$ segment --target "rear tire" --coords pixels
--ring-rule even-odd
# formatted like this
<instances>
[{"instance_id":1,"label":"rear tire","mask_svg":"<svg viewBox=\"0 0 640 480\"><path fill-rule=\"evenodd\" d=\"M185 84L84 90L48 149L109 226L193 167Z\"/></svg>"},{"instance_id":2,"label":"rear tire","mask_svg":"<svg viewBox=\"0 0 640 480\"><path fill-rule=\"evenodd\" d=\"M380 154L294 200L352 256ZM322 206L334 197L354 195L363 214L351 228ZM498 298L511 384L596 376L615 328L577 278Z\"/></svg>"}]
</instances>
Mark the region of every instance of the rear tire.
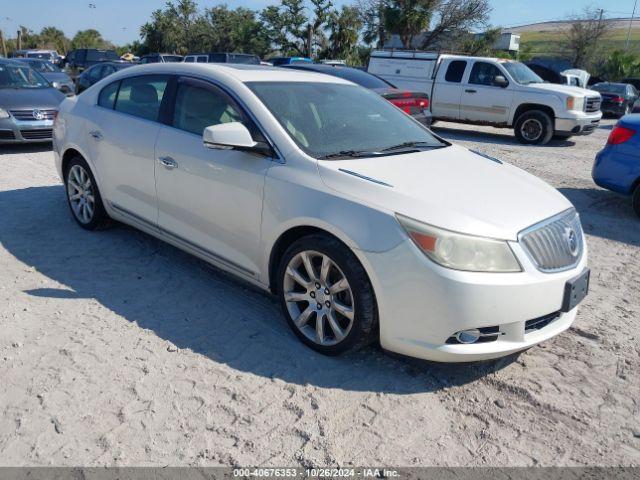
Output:
<instances>
[{"instance_id":1,"label":"rear tire","mask_svg":"<svg viewBox=\"0 0 640 480\"><path fill-rule=\"evenodd\" d=\"M632 206L636 214L640 217L640 182L636 187L632 197Z\"/></svg>"},{"instance_id":2,"label":"rear tire","mask_svg":"<svg viewBox=\"0 0 640 480\"><path fill-rule=\"evenodd\" d=\"M79 155L72 158L66 166L64 173L64 180L68 203L70 209L73 217L82 228L88 230L94 230L108 226L110 219L104 208L99 189L96 181L87 162Z\"/></svg>"},{"instance_id":3,"label":"rear tire","mask_svg":"<svg viewBox=\"0 0 640 480\"><path fill-rule=\"evenodd\" d=\"M550 141L554 133L553 126L553 120L548 114L540 110L531 110L525 112L518 117L514 126L514 132L516 137L520 143L534 145L544 145Z\"/></svg>"},{"instance_id":4,"label":"rear tire","mask_svg":"<svg viewBox=\"0 0 640 480\"><path fill-rule=\"evenodd\" d=\"M290 327L299 339L309 347L325 355L338 355L344 352L364 347L376 340L378 316L374 292L365 270L351 250L335 238L320 233L298 239L286 250L279 264L277 290L284 315Z\"/></svg>"}]
</instances>

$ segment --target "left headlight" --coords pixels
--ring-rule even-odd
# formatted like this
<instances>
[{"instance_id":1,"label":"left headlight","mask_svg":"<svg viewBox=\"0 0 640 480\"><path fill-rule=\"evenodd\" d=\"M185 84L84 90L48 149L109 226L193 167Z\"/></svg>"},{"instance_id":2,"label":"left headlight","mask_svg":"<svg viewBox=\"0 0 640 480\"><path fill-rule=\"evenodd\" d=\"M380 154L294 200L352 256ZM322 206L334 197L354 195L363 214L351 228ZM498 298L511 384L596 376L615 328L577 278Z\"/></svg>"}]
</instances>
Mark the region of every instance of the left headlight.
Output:
<instances>
[{"instance_id":1,"label":"left headlight","mask_svg":"<svg viewBox=\"0 0 640 480\"><path fill-rule=\"evenodd\" d=\"M585 97L568 97L567 100L567 108L568 110L579 111L583 111L584 109L585 101Z\"/></svg>"},{"instance_id":2,"label":"left headlight","mask_svg":"<svg viewBox=\"0 0 640 480\"><path fill-rule=\"evenodd\" d=\"M414 242L426 256L441 266L457 270L480 272L519 272L523 270L507 242L493 239L463 234L435 227L398 214L395 214L398 220Z\"/></svg>"},{"instance_id":3,"label":"left headlight","mask_svg":"<svg viewBox=\"0 0 640 480\"><path fill-rule=\"evenodd\" d=\"M9 114L8 111L4 110L5 109L0 108L0 119L4 119L9 118Z\"/></svg>"}]
</instances>

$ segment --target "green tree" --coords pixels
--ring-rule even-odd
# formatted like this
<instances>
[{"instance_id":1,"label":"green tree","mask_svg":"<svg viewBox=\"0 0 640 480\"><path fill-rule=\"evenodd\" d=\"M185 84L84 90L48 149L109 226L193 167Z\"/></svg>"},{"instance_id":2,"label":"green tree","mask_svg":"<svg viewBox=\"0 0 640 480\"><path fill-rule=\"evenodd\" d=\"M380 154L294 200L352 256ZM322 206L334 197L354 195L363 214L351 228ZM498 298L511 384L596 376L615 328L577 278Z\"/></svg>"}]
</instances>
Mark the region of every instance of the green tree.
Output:
<instances>
[{"instance_id":1,"label":"green tree","mask_svg":"<svg viewBox=\"0 0 640 480\"><path fill-rule=\"evenodd\" d=\"M461 53L476 56L496 56L496 52L493 47L496 42L500 37L501 33L501 28L489 28L486 31L479 35L468 33L462 35L461 40L458 44L455 49Z\"/></svg>"},{"instance_id":2,"label":"green tree","mask_svg":"<svg viewBox=\"0 0 640 480\"><path fill-rule=\"evenodd\" d=\"M588 68L599 54L599 44L602 39L610 33L612 27L610 23L602 20L602 15L603 11L588 7L586 8L581 16L575 17L566 31L561 45L571 58L572 65L577 68Z\"/></svg>"},{"instance_id":3,"label":"green tree","mask_svg":"<svg viewBox=\"0 0 640 480\"><path fill-rule=\"evenodd\" d=\"M140 34L143 43L148 50L154 52L168 52L185 54L189 52L191 46L195 43L193 39L194 34L197 29L193 29L198 19L197 4L192 0L177 0L176 2L168 1L163 9L155 10L152 14L152 19L141 27Z\"/></svg>"},{"instance_id":4,"label":"green tree","mask_svg":"<svg viewBox=\"0 0 640 480\"><path fill-rule=\"evenodd\" d=\"M466 33L471 30L486 26L487 20L491 11L491 7L488 0L438 0L434 8L434 16L436 20L434 25L424 37L421 47L423 49L428 49L439 40L444 37L454 38L461 33Z\"/></svg>"},{"instance_id":5,"label":"green tree","mask_svg":"<svg viewBox=\"0 0 640 480\"><path fill-rule=\"evenodd\" d=\"M65 54L69 50L70 40L65 35L63 31L53 26L43 27L39 35L41 48L49 48L57 50L60 53Z\"/></svg>"},{"instance_id":6,"label":"green tree","mask_svg":"<svg viewBox=\"0 0 640 480\"><path fill-rule=\"evenodd\" d=\"M640 59L634 54L628 53L618 50L611 53L604 62L599 70L599 75L609 81L620 81L625 78L635 76L640 73Z\"/></svg>"},{"instance_id":7,"label":"green tree","mask_svg":"<svg viewBox=\"0 0 640 480\"><path fill-rule=\"evenodd\" d=\"M109 48L113 46L108 41L104 40L99 31L93 29L84 30L78 31L71 41L71 48L75 49L82 48Z\"/></svg>"},{"instance_id":8,"label":"green tree","mask_svg":"<svg viewBox=\"0 0 640 480\"><path fill-rule=\"evenodd\" d=\"M412 47L414 38L429 27L438 0L387 0L386 4L382 11L384 17L383 22L385 28L389 33L398 35L404 47L408 49Z\"/></svg>"},{"instance_id":9,"label":"green tree","mask_svg":"<svg viewBox=\"0 0 640 480\"><path fill-rule=\"evenodd\" d=\"M332 11L328 18L329 40L329 47L324 54L325 57L333 59L342 59L346 60L351 64L359 62L359 57L356 48L359 37L359 32L362 26L362 21L357 7L343 5L341 9Z\"/></svg>"}]
</instances>

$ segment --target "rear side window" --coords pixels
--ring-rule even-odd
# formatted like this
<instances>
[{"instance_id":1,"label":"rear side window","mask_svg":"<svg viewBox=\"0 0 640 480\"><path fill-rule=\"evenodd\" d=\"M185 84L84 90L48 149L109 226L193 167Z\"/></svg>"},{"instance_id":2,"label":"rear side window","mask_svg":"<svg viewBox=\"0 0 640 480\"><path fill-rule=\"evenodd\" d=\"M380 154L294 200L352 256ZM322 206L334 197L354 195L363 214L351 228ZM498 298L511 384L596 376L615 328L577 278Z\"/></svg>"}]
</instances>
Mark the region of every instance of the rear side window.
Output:
<instances>
[{"instance_id":1,"label":"rear side window","mask_svg":"<svg viewBox=\"0 0 640 480\"><path fill-rule=\"evenodd\" d=\"M206 56L198 56L197 59L197 63L208 63L208 57Z\"/></svg>"},{"instance_id":2,"label":"rear side window","mask_svg":"<svg viewBox=\"0 0 640 480\"><path fill-rule=\"evenodd\" d=\"M98 105L105 108L113 109L118 89L119 82L113 82L102 89L99 95L98 101Z\"/></svg>"},{"instance_id":3,"label":"rear side window","mask_svg":"<svg viewBox=\"0 0 640 480\"><path fill-rule=\"evenodd\" d=\"M185 56L184 62L189 63L194 63L195 59L195 58L191 56L187 56L186 58Z\"/></svg>"},{"instance_id":4,"label":"rear side window","mask_svg":"<svg viewBox=\"0 0 640 480\"><path fill-rule=\"evenodd\" d=\"M152 121L157 121L162 101L169 79L167 75L147 75L145 76L122 79L114 110Z\"/></svg>"},{"instance_id":5,"label":"rear side window","mask_svg":"<svg viewBox=\"0 0 640 480\"><path fill-rule=\"evenodd\" d=\"M460 83L464 74L466 68L467 62L465 61L456 60L451 62L448 67L445 76L445 81L455 83Z\"/></svg>"}]
</instances>

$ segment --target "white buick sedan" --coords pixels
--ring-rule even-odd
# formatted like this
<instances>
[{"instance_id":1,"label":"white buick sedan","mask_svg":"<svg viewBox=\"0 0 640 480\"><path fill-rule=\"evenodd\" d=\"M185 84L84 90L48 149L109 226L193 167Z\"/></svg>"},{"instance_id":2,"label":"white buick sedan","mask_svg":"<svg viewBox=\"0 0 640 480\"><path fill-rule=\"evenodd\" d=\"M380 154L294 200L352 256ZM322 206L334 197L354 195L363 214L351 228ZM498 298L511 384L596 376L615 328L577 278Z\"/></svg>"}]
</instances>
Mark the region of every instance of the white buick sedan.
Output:
<instances>
[{"instance_id":1,"label":"white buick sedan","mask_svg":"<svg viewBox=\"0 0 640 480\"><path fill-rule=\"evenodd\" d=\"M378 340L383 348L406 355L441 361L467 361L494 358L530 347L567 329L576 317L577 305L587 293L589 275L585 242L578 215L566 198L539 179L503 162L447 143L375 93L338 78L320 74L249 65L171 64L133 67L107 77L78 97L64 100L53 130L57 169L65 185L71 212L80 226L93 231L113 219L135 226L277 295L290 328L308 346L325 354L337 354Z\"/></svg>"}]
</instances>

